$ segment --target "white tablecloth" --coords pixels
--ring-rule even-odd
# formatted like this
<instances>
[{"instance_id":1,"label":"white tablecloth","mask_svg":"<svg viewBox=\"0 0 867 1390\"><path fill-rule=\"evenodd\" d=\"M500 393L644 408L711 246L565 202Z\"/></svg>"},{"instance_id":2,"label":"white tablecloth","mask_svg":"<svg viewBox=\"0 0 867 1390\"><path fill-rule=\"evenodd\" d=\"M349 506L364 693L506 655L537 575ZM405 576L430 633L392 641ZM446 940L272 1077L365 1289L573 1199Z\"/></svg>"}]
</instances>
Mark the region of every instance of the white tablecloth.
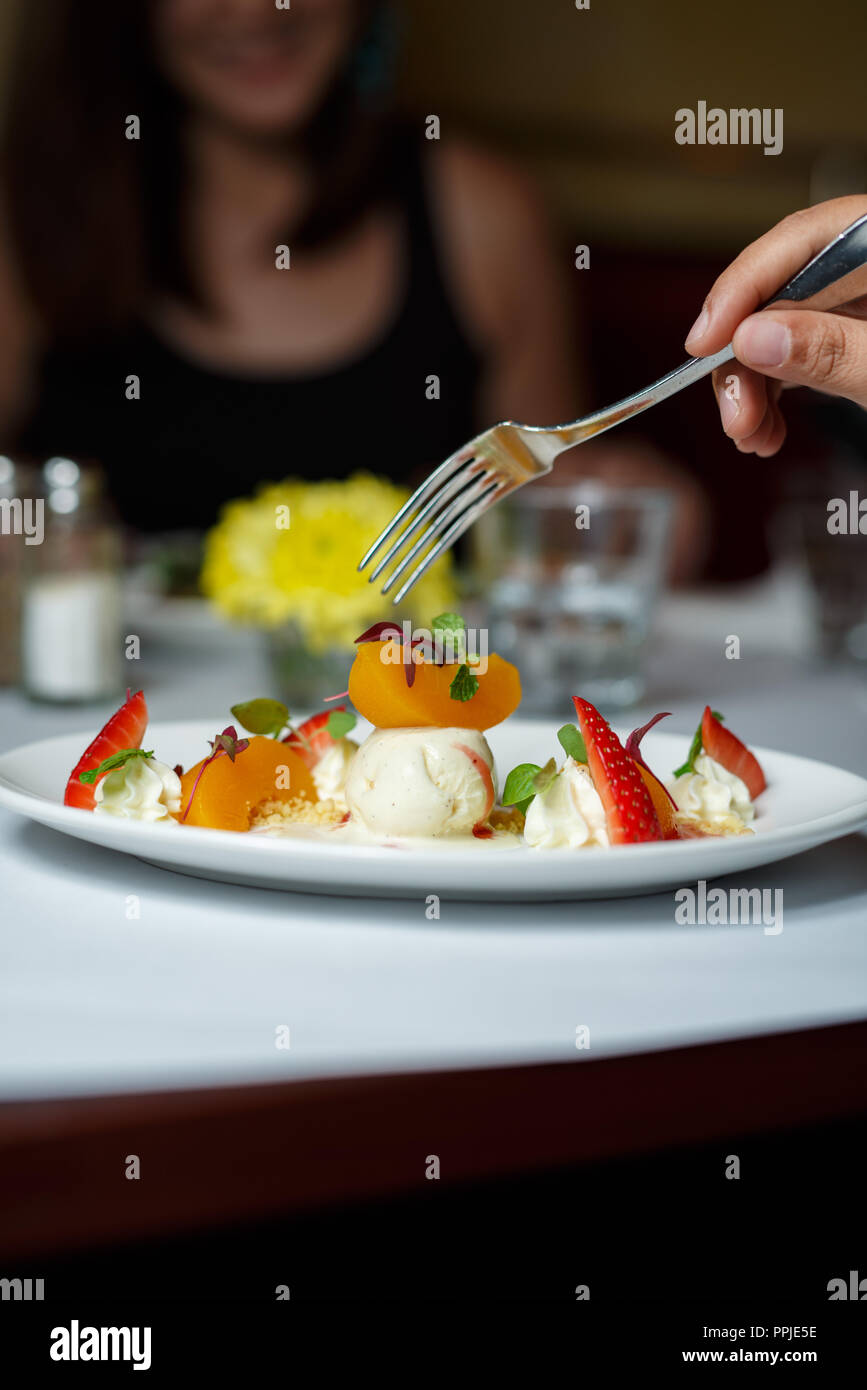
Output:
<instances>
[{"instance_id":1,"label":"white tablecloth","mask_svg":"<svg viewBox=\"0 0 867 1390\"><path fill-rule=\"evenodd\" d=\"M860 834L739 878L736 887L783 888L786 925L778 937L751 926L677 926L671 894L596 903L523 905L443 903L439 921L427 920L423 901L351 901L213 884L169 873L0 813L0 883L2 887L0 1050L0 1098L77 1094L424 1068L583 1059L867 1017L867 854ZM805 657L798 614L782 638L777 593L766 588L700 606L705 621L697 628L692 598L667 601L650 661L651 689L634 722L671 708L670 729L690 733L708 699L750 740L867 772L867 683L862 672L822 668ZM250 633L230 635L205 627L182 640L157 623L145 639L135 684L145 687L153 720L227 715L229 704L270 687L261 643ZM107 708L49 709L8 690L0 695L0 745L4 749L56 733L97 728ZM741 661L725 660L724 637L741 631ZM142 916L127 921L126 899L138 895ZM577 1028L589 1027L589 1049L576 1051ZM274 1045L279 1027L289 1027L289 1049Z\"/></svg>"}]
</instances>

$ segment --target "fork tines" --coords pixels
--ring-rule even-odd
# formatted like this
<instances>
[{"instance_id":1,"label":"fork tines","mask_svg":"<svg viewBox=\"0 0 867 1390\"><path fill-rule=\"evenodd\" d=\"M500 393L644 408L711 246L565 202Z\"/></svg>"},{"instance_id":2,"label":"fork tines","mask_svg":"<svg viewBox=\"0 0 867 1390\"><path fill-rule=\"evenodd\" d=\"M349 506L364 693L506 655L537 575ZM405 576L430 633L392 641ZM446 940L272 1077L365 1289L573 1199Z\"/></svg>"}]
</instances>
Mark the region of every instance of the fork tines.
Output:
<instances>
[{"instance_id":1,"label":"fork tines","mask_svg":"<svg viewBox=\"0 0 867 1390\"><path fill-rule=\"evenodd\" d=\"M397 604L439 555L451 545L487 507L504 485L504 481L488 471L485 465L465 446L440 465L401 508L364 556L358 567L361 572L406 519L407 523L370 573L369 581L373 583L393 560L398 561L381 588L386 594L417 557L422 557L394 596L393 603ZM402 557L400 553L413 536L420 531L418 537ZM439 540L424 554L426 549L439 536Z\"/></svg>"}]
</instances>

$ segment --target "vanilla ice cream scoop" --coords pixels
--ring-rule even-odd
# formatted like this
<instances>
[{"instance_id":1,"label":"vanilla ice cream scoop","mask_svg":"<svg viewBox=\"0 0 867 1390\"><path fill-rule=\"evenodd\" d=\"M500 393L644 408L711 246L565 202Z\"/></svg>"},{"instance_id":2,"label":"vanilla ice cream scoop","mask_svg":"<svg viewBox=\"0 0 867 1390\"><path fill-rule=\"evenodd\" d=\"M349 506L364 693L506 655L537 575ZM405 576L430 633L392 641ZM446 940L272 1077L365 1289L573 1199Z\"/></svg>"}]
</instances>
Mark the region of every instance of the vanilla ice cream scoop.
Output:
<instances>
[{"instance_id":1,"label":"vanilla ice cream scoop","mask_svg":"<svg viewBox=\"0 0 867 1390\"><path fill-rule=\"evenodd\" d=\"M350 764L344 792L350 815L374 834L442 837L469 833L486 818L495 800L496 787L493 754L481 732L466 728L414 727L377 729L362 743Z\"/></svg>"}]
</instances>

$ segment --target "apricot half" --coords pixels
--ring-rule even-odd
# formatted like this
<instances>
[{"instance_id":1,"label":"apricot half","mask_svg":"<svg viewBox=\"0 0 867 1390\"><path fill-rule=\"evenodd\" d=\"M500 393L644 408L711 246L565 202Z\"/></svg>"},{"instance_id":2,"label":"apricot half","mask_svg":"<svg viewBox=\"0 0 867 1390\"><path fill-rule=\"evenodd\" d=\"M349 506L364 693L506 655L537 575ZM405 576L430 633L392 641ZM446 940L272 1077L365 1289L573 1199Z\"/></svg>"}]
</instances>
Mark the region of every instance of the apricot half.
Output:
<instances>
[{"instance_id":1,"label":"apricot half","mask_svg":"<svg viewBox=\"0 0 867 1390\"><path fill-rule=\"evenodd\" d=\"M470 668L478 681L478 688L472 698L462 701L451 697L450 688L459 668L454 664L437 664L423 659L416 664L413 684L408 686L404 662L383 659L394 654L395 643L371 641L359 646L349 677L349 696L356 709L377 728L424 726L469 728L482 731L500 723L514 711L521 699L520 677L515 666L494 654L488 655L486 669Z\"/></svg>"},{"instance_id":2,"label":"apricot half","mask_svg":"<svg viewBox=\"0 0 867 1390\"><path fill-rule=\"evenodd\" d=\"M181 818L190 805L183 824L237 831L248 831L253 811L260 802L273 799L285 801L298 797L316 801L316 791L312 775L301 758L284 743L265 737L250 737L248 747L236 755L233 762L226 753L221 753L206 766L196 786L196 780L206 759L201 761L182 775Z\"/></svg>"},{"instance_id":3,"label":"apricot half","mask_svg":"<svg viewBox=\"0 0 867 1390\"><path fill-rule=\"evenodd\" d=\"M664 839L675 839L680 837L675 819L675 810L663 786L656 777L640 764L635 763L649 793L662 830Z\"/></svg>"}]
</instances>

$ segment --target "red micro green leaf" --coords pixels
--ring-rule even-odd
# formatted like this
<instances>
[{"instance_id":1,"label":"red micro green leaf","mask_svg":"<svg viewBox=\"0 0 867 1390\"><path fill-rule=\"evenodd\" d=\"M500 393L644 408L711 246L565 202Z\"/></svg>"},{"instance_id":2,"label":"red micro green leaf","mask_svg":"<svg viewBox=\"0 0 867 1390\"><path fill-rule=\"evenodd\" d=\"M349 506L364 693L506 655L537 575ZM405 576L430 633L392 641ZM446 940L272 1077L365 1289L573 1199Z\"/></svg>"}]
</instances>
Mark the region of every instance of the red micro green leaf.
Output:
<instances>
[{"instance_id":1,"label":"red micro green leaf","mask_svg":"<svg viewBox=\"0 0 867 1390\"><path fill-rule=\"evenodd\" d=\"M363 632L359 637L355 639L355 644L392 639L402 640L402 630L392 621L385 620L376 623Z\"/></svg>"},{"instance_id":2,"label":"red micro green leaf","mask_svg":"<svg viewBox=\"0 0 867 1390\"><path fill-rule=\"evenodd\" d=\"M234 726L228 726L212 740L207 740L212 750L209 756L203 761L195 780L186 806L180 818L181 824L186 820L192 805L201 778L207 766L211 763L222 753L227 754L233 762L236 755L246 750L249 745L249 739L238 739L237 732Z\"/></svg>"},{"instance_id":3,"label":"red micro green leaf","mask_svg":"<svg viewBox=\"0 0 867 1390\"><path fill-rule=\"evenodd\" d=\"M657 714L644 725L632 732L626 741L625 750L627 756L644 768L664 790L666 795L674 808L677 809L677 804L669 791L648 765L640 751L640 743L644 736L662 719L670 716L670 712L662 712Z\"/></svg>"}]
</instances>

